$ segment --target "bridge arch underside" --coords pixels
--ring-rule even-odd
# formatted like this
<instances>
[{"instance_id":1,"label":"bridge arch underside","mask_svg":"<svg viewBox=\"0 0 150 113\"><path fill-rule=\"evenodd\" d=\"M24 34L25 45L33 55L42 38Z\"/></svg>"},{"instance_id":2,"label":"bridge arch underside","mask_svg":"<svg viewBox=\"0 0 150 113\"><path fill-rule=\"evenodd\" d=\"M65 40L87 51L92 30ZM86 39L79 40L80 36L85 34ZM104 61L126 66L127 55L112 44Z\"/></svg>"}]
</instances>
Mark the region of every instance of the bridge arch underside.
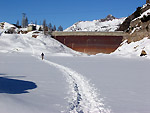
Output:
<instances>
[{"instance_id":1,"label":"bridge arch underside","mask_svg":"<svg viewBox=\"0 0 150 113\"><path fill-rule=\"evenodd\" d=\"M115 51L120 45L122 42L123 36L55 36L54 38L68 47L72 49L77 51L82 52L89 54L105 53L108 54Z\"/></svg>"}]
</instances>

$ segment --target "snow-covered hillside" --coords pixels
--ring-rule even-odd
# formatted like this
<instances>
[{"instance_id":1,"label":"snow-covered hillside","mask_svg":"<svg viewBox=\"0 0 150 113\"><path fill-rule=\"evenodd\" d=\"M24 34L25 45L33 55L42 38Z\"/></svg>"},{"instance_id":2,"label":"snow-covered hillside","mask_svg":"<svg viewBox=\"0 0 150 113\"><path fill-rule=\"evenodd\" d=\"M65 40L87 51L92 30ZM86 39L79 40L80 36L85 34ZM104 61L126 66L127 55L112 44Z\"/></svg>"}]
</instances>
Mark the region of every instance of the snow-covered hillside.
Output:
<instances>
[{"instance_id":1,"label":"snow-covered hillside","mask_svg":"<svg viewBox=\"0 0 150 113\"><path fill-rule=\"evenodd\" d=\"M18 28L15 28L17 27L13 25L6 22L1 22L0 25L0 34L3 32L10 30L15 30L13 31L17 32Z\"/></svg>"},{"instance_id":2,"label":"snow-covered hillside","mask_svg":"<svg viewBox=\"0 0 150 113\"><path fill-rule=\"evenodd\" d=\"M26 53L36 55L34 54L40 55L42 52L49 55L67 55L71 56L73 55L78 56L76 55L81 55L82 53L77 52L67 47L56 40L50 37L52 36L48 35L44 35L42 31L34 30L36 31L27 31L27 28L18 28L15 26L6 22L1 22L0 25L0 52L5 53L12 53L17 52L22 53ZM38 29L42 26L36 25L36 28ZM29 26L33 25L35 24L29 24Z\"/></svg>"},{"instance_id":3,"label":"snow-covered hillside","mask_svg":"<svg viewBox=\"0 0 150 113\"><path fill-rule=\"evenodd\" d=\"M45 36L42 34L37 34L40 35L36 38L33 38L32 36L32 32L30 32L26 34L8 34L2 33L0 36L0 52L8 53L19 52L24 53L39 54L39 56L42 52L46 54L53 55L63 54L66 55L80 55L80 53L74 51L63 45L59 42L49 36Z\"/></svg>"},{"instance_id":4,"label":"snow-covered hillside","mask_svg":"<svg viewBox=\"0 0 150 113\"><path fill-rule=\"evenodd\" d=\"M128 37L126 39L121 45L113 54L117 55L126 56L131 56L129 57L134 56L134 57L136 56L140 56L143 50L144 51L145 51L147 55L147 57L150 57L150 28L149 30L150 26L150 6L149 4L145 4L145 5L142 6L144 7L139 7L133 14L128 17L128 18L130 18L125 21L129 20L131 21L128 28L127 33L128 33ZM136 19L135 17L136 14Z\"/></svg>"},{"instance_id":5,"label":"snow-covered hillside","mask_svg":"<svg viewBox=\"0 0 150 113\"><path fill-rule=\"evenodd\" d=\"M147 58L148 56L150 59L150 39L148 39L147 37L141 40L136 42L132 42L128 44L127 40L125 40L117 50L113 53L111 54L123 56L130 57L140 56L142 51L144 50L147 54Z\"/></svg>"},{"instance_id":6,"label":"snow-covered hillside","mask_svg":"<svg viewBox=\"0 0 150 113\"><path fill-rule=\"evenodd\" d=\"M70 27L63 31L109 31L111 32L116 30L117 28L118 30L119 25L123 23L122 22L126 19L124 18L122 18L118 19L111 15L109 15L104 19L89 21L81 21L74 24Z\"/></svg>"},{"instance_id":7,"label":"snow-covered hillside","mask_svg":"<svg viewBox=\"0 0 150 113\"><path fill-rule=\"evenodd\" d=\"M0 105L1 111L4 113L11 113L9 112L18 113L61 113L59 112L66 113L74 113L93 112L110 113L109 108L105 107L102 98L99 97L95 87L91 85L86 77L79 73L74 70L46 59L49 57L66 56L80 56L84 54L76 52L68 48L49 36L46 36L39 32L36 38L32 37L35 32L34 30L33 32L29 32L25 34L6 34L4 31L0 36L0 69L1 67L0 76L0 96L1 100ZM41 60L40 55L43 51L44 55L45 53L44 60Z\"/></svg>"}]
</instances>

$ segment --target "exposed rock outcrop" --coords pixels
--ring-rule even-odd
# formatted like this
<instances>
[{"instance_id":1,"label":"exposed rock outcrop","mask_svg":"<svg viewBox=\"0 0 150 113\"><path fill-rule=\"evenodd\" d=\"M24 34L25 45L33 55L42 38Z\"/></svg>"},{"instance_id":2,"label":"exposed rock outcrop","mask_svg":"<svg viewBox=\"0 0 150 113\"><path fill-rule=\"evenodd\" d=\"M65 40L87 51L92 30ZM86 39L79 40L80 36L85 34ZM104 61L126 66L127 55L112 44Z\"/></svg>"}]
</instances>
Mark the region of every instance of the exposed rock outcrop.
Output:
<instances>
[{"instance_id":1,"label":"exposed rock outcrop","mask_svg":"<svg viewBox=\"0 0 150 113\"><path fill-rule=\"evenodd\" d=\"M142 7L138 7L136 11L133 14L126 18L126 19L117 31L123 31L127 33L128 33L128 37L125 38L128 39L128 43L133 42L139 41L140 40L144 38L145 37L146 37L150 38L150 4L146 4Z\"/></svg>"},{"instance_id":2,"label":"exposed rock outcrop","mask_svg":"<svg viewBox=\"0 0 150 113\"><path fill-rule=\"evenodd\" d=\"M146 5L142 7L138 7L136 11L131 15L125 19L125 21L121 24L123 25L119 25L121 26L116 30L119 31L125 31L129 28L131 21L140 16L140 14L141 14L148 10L149 8L150 10L150 5L148 4L146 4Z\"/></svg>"},{"instance_id":3,"label":"exposed rock outcrop","mask_svg":"<svg viewBox=\"0 0 150 113\"><path fill-rule=\"evenodd\" d=\"M142 23L140 19L137 20L132 22L130 28L131 30L129 32L130 34L128 38L128 42L130 43L131 42L135 42L140 40L144 38L145 37L146 37L150 38L150 21L144 22L143 24L143 21Z\"/></svg>"},{"instance_id":4,"label":"exposed rock outcrop","mask_svg":"<svg viewBox=\"0 0 150 113\"><path fill-rule=\"evenodd\" d=\"M144 51L146 50L142 50L140 57L141 56L146 56L148 54Z\"/></svg>"}]
</instances>

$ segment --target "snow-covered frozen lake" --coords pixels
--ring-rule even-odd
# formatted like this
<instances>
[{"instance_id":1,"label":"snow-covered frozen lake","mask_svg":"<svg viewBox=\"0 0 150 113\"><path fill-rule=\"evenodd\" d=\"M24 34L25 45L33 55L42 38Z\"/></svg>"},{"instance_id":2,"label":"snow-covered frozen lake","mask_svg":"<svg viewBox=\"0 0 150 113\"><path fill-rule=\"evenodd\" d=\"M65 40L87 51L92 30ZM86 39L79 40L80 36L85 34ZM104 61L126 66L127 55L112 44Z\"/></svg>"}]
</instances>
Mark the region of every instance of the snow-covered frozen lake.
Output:
<instances>
[{"instance_id":1,"label":"snow-covered frozen lake","mask_svg":"<svg viewBox=\"0 0 150 113\"><path fill-rule=\"evenodd\" d=\"M4 53L0 53L0 108L3 113L58 113L62 112L66 113L69 112L88 113L86 112L95 113L150 113L150 97L149 99L150 91L149 87L150 85L150 81L149 70L150 60L145 58L122 58L109 55L89 56L85 57L53 56L46 56L44 61L37 57L41 56L32 56L28 54L10 53L12 54Z\"/></svg>"}]
</instances>

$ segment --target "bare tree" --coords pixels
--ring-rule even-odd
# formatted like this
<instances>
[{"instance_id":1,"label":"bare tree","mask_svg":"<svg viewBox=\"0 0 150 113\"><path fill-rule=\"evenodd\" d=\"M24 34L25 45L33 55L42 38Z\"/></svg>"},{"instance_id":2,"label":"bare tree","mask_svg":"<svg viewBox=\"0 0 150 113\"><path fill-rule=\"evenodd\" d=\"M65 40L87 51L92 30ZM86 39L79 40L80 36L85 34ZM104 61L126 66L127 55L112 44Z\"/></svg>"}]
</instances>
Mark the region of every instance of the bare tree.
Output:
<instances>
[{"instance_id":1,"label":"bare tree","mask_svg":"<svg viewBox=\"0 0 150 113\"><path fill-rule=\"evenodd\" d=\"M35 25L37 25L37 20L35 20Z\"/></svg>"},{"instance_id":2,"label":"bare tree","mask_svg":"<svg viewBox=\"0 0 150 113\"><path fill-rule=\"evenodd\" d=\"M56 31L56 26L54 24L53 29L53 31Z\"/></svg>"},{"instance_id":3,"label":"bare tree","mask_svg":"<svg viewBox=\"0 0 150 113\"><path fill-rule=\"evenodd\" d=\"M25 13L22 13L23 17L22 18L22 27L24 28L28 26L28 18L27 18Z\"/></svg>"},{"instance_id":4,"label":"bare tree","mask_svg":"<svg viewBox=\"0 0 150 113\"><path fill-rule=\"evenodd\" d=\"M47 28L46 21L44 18L43 23L43 29L45 36L46 34Z\"/></svg>"},{"instance_id":5,"label":"bare tree","mask_svg":"<svg viewBox=\"0 0 150 113\"><path fill-rule=\"evenodd\" d=\"M19 26L19 20L17 20L16 25Z\"/></svg>"},{"instance_id":6,"label":"bare tree","mask_svg":"<svg viewBox=\"0 0 150 113\"><path fill-rule=\"evenodd\" d=\"M26 17L25 19L26 15L25 13L22 13L22 27L25 28L25 21Z\"/></svg>"}]
</instances>

